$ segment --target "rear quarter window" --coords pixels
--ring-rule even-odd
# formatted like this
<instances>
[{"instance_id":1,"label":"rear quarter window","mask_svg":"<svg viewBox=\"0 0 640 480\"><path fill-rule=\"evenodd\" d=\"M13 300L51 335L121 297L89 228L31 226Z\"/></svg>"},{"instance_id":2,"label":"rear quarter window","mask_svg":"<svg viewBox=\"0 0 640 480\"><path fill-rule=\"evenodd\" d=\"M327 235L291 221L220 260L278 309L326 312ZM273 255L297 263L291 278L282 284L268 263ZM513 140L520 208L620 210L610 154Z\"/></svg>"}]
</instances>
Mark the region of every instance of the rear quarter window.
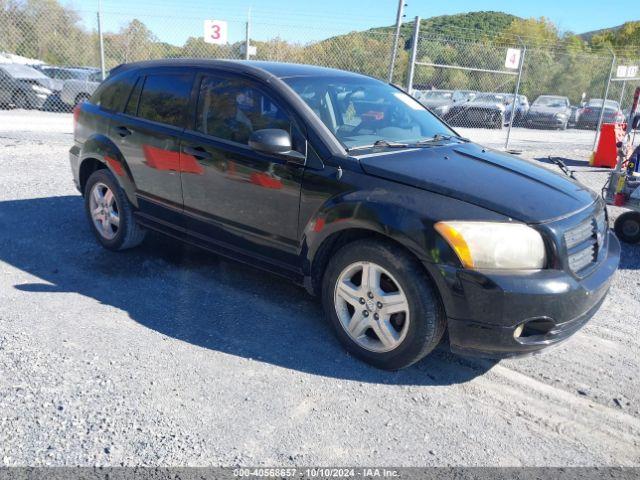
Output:
<instances>
[{"instance_id":1,"label":"rear quarter window","mask_svg":"<svg viewBox=\"0 0 640 480\"><path fill-rule=\"evenodd\" d=\"M137 117L178 127L184 127L186 110L188 105L192 86L192 76L181 74L151 74L146 77L140 97L137 112Z\"/></svg>"},{"instance_id":2,"label":"rear quarter window","mask_svg":"<svg viewBox=\"0 0 640 480\"><path fill-rule=\"evenodd\" d=\"M131 75L126 75L107 79L96 91L92 97L91 101L103 109L110 111L121 112L133 88L136 78Z\"/></svg>"}]
</instances>

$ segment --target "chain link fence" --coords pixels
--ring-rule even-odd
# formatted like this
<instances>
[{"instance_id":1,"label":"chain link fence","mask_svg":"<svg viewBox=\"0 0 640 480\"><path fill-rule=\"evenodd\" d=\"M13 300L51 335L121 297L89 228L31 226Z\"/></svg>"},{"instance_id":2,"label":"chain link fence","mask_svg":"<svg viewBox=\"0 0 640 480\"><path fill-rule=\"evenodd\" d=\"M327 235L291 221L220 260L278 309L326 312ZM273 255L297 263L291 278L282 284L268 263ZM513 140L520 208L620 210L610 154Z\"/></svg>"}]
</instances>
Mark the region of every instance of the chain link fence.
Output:
<instances>
[{"instance_id":1,"label":"chain link fence","mask_svg":"<svg viewBox=\"0 0 640 480\"><path fill-rule=\"evenodd\" d=\"M471 139L500 148L511 146L520 149L534 148L542 143L573 143L580 151L593 147L598 121L619 121L629 107L640 79L617 80L615 73L618 65L639 65L640 61L632 58L616 59L608 51L588 52L581 45L527 46L517 39L477 39L453 38L431 31L419 32L418 42L413 42L410 29L402 29L392 82L405 88L412 84L412 95ZM102 60L106 71L122 63L151 59L188 57L234 59L245 59L245 21L229 20L228 26L234 40L224 45L206 43L199 28L206 16L163 17L152 13L134 18L127 14L109 12L101 14L101 23L111 27L103 30L101 43L96 12L76 12L52 0L0 0L0 107L34 109L67 112L77 103L89 97L102 79ZM270 38L250 39L250 45L257 48L251 59L313 64L353 71L386 80L394 37L392 28L347 33L317 40L317 26L265 24L252 22L250 30L268 31ZM505 66L509 48L521 53L513 69ZM196 32L179 40L167 41L176 32ZM415 66L410 65L413 44L415 48ZM608 99L601 119L600 112L603 98ZM97 19L93 25L87 25L86 17ZM84 13L85 22L81 22L79 13Z\"/></svg>"}]
</instances>

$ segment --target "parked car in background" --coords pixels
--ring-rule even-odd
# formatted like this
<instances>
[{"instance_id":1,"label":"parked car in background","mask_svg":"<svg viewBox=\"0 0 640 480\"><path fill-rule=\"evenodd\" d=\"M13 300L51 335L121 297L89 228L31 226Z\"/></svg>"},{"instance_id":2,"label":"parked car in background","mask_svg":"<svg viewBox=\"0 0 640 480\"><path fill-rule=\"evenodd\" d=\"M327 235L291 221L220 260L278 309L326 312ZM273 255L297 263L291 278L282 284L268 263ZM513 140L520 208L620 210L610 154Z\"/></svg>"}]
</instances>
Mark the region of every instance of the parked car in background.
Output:
<instances>
[{"instance_id":1,"label":"parked car in background","mask_svg":"<svg viewBox=\"0 0 640 480\"><path fill-rule=\"evenodd\" d=\"M582 327L603 303L620 258L620 244L608 228L604 202L599 195L567 176L504 153L485 149L460 136L409 95L383 82L356 73L300 64L203 60L156 60L117 67L90 100L75 107L74 143L69 154L75 184L83 195L86 218L99 244L112 251L139 246L148 230L154 230L290 278L320 296L328 319L341 343L354 355L380 368L405 368L433 351L446 333L448 347L458 353L496 357L530 354L565 340ZM247 315L246 328L261 320L259 315ZM297 328L293 318L286 328Z\"/></svg>"},{"instance_id":2,"label":"parked car in background","mask_svg":"<svg viewBox=\"0 0 640 480\"><path fill-rule=\"evenodd\" d=\"M475 92L452 104L446 113L443 117L446 121L452 125L464 127L487 128L502 128L505 120L505 96L497 93L481 92Z\"/></svg>"},{"instance_id":3,"label":"parked car in background","mask_svg":"<svg viewBox=\"0 0 640 480\"><path fill-rule=\"evenodd\" d=\"M93 73L99 71L95 68L75 67L62 67L46 65L38 65L34 67L52 79L53 85L53 93L49 97L43 107L44 110L51 110L55 111L64 110L70 110L71 106L62 101L60 94L66 81L71 80L85 80Z\"/></svg>"},{"instance_id":4,"label":"parked car in background","mask_svg":"<svg viewBox=\"0 0 640 480\"><path fill-rule=\"evenodd\" d=\"M419 91L420 95L415 98L425 106L430 109L442 119L453 103L453 98L454 90L427 90L425 91Z\"/></svg>"},{"instance_id":5,"label":"parked car in background","mask_svg":"<svg viewBox=\"0 0 640 480\"><path fill-rule=\"evenodd\" d=\"M602 110L603 103L603 99L590 99L584 107L580 110L578 119L576 123L577 128L588 129L595 129L597 127ZM625 121L625 117L617 101L609 100L604 101L604 108L603 123L621 123Z\"/></svg>"},{"instance_id":6,"label":"parked car in background","mask_svg":"<svg viewBox=\"0 0 640 480\"><path fill-rule=\"evenodd\" d=\"M0 64L0 104L17 108L26 109L38 109L42 107L53 92L53 84L52 80L41 72L33 68L26 65L13 63L9 64Z\"/></svg>"},{"instance_id":7,"label":"parked car in background","mask_svg":"<svg viewBox=\"0 0 640 480\"><path fill-rule=\"evenodd\" d=\"M90 73L83 78L66 80L60 93L61 100L67 105L72 107L90 98L102 81L101 71L90 71Z\"/></svg>"},{"instance_id":8,"label":"parked car in background","mask_svg":"<svg viewBox=\"0 0 640 480\"><path fill-rule=\"evenodd\" d=\"M568 127L576 127L580 114L582 107L581 107L574 105L570 106L570 114L568 122Z\"/></svg>"},{"instance_id":9,"label":"parked car in background","mask_svg":"<svg viewBox=\"0 0 640 480\"><path fill-rule=\"evenodd\" d=\"M522 126L527 113L530 107L528 99L525 95L518 94L515 104L515 116L513 122L513 126ZM513 109L514 103L513 101L514 95L509 93L504 93L506 101L505 107L505 123L509 123L511 120L511 116Z\"/></svg>"},{"instance_id":10,"label":"parked car in background","mask_svg":"<svg viewBox=\"0 0 640 480\"><path fill-rule=\"evenodd\" d=\"M564 96L546 95L541 95L532 103L525 120L525 126L532 127L562 129L563 130L567 128L571 110L570 102L568 98Z\"/></svg>"}]
</instances>

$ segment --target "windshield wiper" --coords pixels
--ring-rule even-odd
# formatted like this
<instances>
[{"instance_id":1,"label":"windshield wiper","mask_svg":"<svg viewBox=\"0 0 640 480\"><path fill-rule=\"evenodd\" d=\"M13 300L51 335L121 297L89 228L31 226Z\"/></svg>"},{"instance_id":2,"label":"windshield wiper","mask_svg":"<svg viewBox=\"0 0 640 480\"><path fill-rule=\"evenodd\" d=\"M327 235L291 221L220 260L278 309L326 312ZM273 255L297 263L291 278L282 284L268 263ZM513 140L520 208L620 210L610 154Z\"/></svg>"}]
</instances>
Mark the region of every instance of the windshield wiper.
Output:
<instances>
[{"instance_id":1,"label":"windshield wiper","mask_svg":"<svg viewBox=\"0 0 640 480\"><path fill-rule=\"evenodd\" d=\"M447 135L437 134L432 137L415 142L407 143L391 141L380 139L369 145L356 146L348 149L349 152L356 150L379 147L394 148L414 148L425 147L433 143L449 140L455 138L463 142L470 142L470 140L466 138L453 135Z\"/></svg>"},{"instance_id":2,"label":"windshield wiper","mask_svg":"<svg viewBox=\"0 0 640 480\"><path fill-rule=\"evenodd\" d=\"M365 145L350 147L347 151L351 152L351 151L363 149L379 147L396 148L406 148L410 147L410 144L391 141L389 141L382 139L380 139L369 145Z\"/></svg>"},{"instance_id":3,"label":"windshield wiper","mask_svg":"<svg viewBox=\"0 0 640 480\"><path fill-rule=\"evenodd\" d=\"M381 140L378 140L373 143L373 147L378 147L399 148L408 148L410 145L406 143L397 142L393 141L388 141L383 139L379 139Z\"/></svg>"},{"instance_id":4,"label":"windshield wiper","mask_svg":"<svg viewBox=\"0 0 640 480\"><path fill-rule=\"evenodd\" d=\"M450 139L454 138L461 141L466 142L471 142L468 138L461 137L456 135L449 135L437 134L433 136L433 137L421 140L415 143L417 145L421 145L433 143L450 140Z\"/></svg>"}]
</instances>

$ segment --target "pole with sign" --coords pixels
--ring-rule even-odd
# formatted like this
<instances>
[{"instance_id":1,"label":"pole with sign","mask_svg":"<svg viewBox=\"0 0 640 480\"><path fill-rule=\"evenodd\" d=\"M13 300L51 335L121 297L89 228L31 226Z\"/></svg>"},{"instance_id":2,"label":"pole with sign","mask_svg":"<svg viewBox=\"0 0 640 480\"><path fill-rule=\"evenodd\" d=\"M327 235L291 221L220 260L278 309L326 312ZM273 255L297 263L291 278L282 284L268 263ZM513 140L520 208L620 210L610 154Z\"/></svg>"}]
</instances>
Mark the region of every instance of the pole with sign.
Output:
<instances>
[{"instance_id":1,"label":"pole with sign","mask_svg":"<svg viewBox=\"0 0 640 480\"><path fill-rule=\"evenodd\" d=\"M505 61L505 68L514 69L519 69L520 64L521 50L514 48L508 48Z\"/></svg>"},{"instance_id":2,"label":"pole with sign","mask_svg":"<svg viewBox=\"0 0 640 480\"><path fill-rule=\"evenodd\" d=\"M511 112L508 127L505 143L505 150L509 150L509 144L511 131L517 112L517 107L519 102L518 98L524 60L526 52L526 46L524 46L524 52L519 49L511 48L507 49L507 54L504 67L512 69L518 69L518 73L516 81L514 96L511 105Z\"/></svg>"},{"instance_id":3,"label":"pole with sign","mask_svg":"<svg viewBox=\"0 0 640 480\"><path fill-rule=\"evenodd\" d=\"M204 42L212 44L223 45L227 44L228 38L228 26L226 21L220 20L204 20Z\"/></svg>"}]
</instances>

